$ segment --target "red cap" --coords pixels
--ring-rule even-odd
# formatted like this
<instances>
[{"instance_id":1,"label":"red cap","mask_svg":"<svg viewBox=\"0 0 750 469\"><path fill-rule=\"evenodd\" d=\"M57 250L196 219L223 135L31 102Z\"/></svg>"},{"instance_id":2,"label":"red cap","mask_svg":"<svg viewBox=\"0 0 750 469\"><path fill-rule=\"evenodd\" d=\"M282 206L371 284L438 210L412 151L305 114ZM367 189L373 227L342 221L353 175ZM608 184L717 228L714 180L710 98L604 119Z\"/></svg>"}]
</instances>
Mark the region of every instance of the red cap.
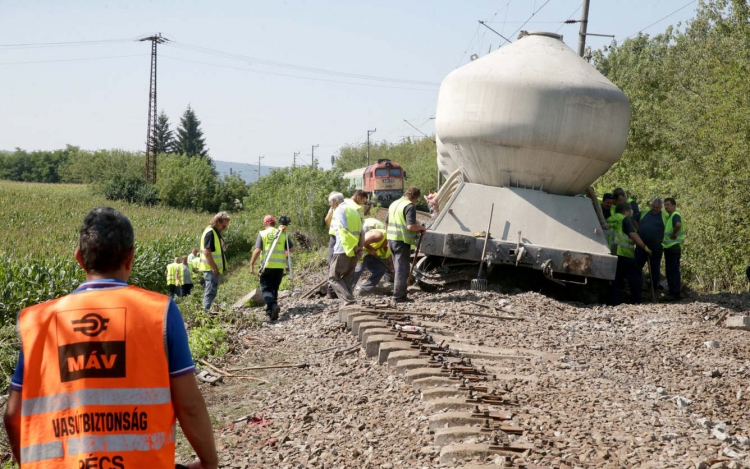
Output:
<instances>
[{"instance_id":1,"label":"red cap","mask_svg":"<svg viewBox=\"0 0 750 469\"><path fill-rule=\"evenodd\" d=\"M276 223L276 222L275 218L271 215L266 215L263 220L263 224L266 225L264 224Z\"/></svg>"}]
</instances>

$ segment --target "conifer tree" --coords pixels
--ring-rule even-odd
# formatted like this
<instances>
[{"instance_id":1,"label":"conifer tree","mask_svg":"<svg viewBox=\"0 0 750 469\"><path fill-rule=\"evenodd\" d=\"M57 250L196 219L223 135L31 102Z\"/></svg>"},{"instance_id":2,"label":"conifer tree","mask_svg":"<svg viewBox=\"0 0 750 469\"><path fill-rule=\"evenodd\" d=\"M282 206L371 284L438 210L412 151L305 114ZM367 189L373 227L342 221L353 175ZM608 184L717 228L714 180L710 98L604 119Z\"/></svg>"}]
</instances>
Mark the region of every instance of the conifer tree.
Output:
<instances>
[{"instance_id":1,"label":"conifer tree","mask_svg":"<svg viewBox=\"0 0 750 469\"><path fill-rule=\"evenodd\" d=\"M153 138L152 147L156 154L170 154L175 152L175 141L173 133L170 128L169 119L165 112L162 110L157 119Z\"/></svg>"},{"instance_id":2,"label":"conifer tree","mask_svg":"<svg viewBox=\"0 0 750 469\"><path fill-rule=\"evenodd\" d=\"M193 157L197 156L203 158L208 158L208 148L206 148L202 130L200 128L201 123L197 118L189 104L187 109L181 118L180 126L177 130L177 140L175 146L176 153L184 154L189 157Z\"/></svg>"}]
</instances>

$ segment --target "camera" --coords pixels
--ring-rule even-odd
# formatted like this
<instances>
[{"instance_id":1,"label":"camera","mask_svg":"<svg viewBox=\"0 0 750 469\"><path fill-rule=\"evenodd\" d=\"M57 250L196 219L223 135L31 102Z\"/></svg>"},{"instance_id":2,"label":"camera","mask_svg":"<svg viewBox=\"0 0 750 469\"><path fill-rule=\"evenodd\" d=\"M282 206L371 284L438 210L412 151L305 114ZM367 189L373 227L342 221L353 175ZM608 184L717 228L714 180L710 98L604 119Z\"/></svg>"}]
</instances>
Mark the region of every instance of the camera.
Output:
<instances>
[{"instance_id":1,"label":"camera","mask_svg":"<svg viewBox=\"0 0 750 469\"><path fill-rule=\"evenodd\" d=\"M279 217L279 225L286 226L290 225L291 223L291 219L287 216L283 216Z\"/></svg>"}]
</instances>

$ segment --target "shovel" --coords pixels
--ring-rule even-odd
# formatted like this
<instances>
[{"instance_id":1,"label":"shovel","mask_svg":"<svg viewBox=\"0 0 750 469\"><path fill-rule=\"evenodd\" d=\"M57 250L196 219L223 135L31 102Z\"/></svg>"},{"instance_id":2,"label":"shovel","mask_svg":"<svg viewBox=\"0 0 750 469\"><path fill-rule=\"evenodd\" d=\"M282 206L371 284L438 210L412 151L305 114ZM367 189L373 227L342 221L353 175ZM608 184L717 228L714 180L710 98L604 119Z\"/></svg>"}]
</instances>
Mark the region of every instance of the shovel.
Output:
<instances>
[{"instance_id":1,"label":"shovel","mask_svg":"<svg viewBox=\"0 0 750 469\"><path fill-rule=\"evenodd\" d=\"M478 291L487 291L487 280L481 278L482 270L483 265L487 247L488 241L490 234L490 230L494 209L494 202L491 207L491 211L487 228L485 235L484 243L482 253L479 264L478 274L476 279L471 280L470 290Z\"/></svg>"},{"instance_id":2,"label":"shovel","mask_svg":"<svg viewBox=\"0 0 750 469\"><path fill-rule=\"evenodd\" d=\"M414 256L407 279L407 285L411 285L412 283L412 277L415 266L418 260L418 256L419 254L423 236L420 236L415 251Z\"/></svg>"}]
</instances>

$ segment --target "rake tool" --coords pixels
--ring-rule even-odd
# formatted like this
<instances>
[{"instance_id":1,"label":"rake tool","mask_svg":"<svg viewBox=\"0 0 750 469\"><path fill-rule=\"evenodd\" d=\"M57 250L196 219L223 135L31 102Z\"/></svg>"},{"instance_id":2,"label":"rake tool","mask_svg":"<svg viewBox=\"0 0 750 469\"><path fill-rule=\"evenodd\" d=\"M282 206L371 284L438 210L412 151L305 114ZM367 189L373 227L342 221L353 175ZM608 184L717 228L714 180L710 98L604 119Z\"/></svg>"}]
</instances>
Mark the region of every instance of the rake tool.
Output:
<instances>
[{"instance_id":1,"label":"rake tool","mask_svg":"<svg viewBox=\"0 0 750 469\"><path fill-rule=\"evenodd\" d=\"M482 273L482 269L486 252L486 250L490 234L490 230L494 209L494 202L491 207L491 211L487 228L485 235L484 243L482 253L479 264L478 274L476 279L471 280L470 290L478 291L487 291L487 280L481 277Z\"/></svg>"}]
</instances>

